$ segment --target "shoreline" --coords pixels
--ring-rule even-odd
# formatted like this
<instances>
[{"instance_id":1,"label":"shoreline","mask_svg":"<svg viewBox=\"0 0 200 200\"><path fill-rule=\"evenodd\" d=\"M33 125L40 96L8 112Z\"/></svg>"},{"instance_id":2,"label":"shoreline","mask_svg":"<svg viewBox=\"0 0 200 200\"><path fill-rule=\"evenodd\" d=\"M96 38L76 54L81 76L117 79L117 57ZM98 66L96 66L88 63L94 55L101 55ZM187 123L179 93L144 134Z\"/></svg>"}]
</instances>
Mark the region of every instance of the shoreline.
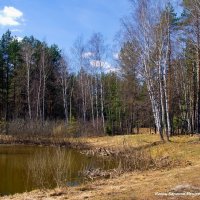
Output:
<instances>
[{"instance_id":1,"label":"shoreline","mask_svg":"<svg viewBox=\"0 0 200 200\"><path fill-rule=\"evenodd\" d=\"M116 178L108 179L103 179L88 183L79 186L71 187L57 188L49 190L36 190L29 192L7 196L0 197L0 199L5 200L42 200L62 200L66 199L75 200L89 199L94 200L101 200L105 199L112 200L124 199L127 200L132 199L151 200L170 199L165 196L156 196L155 193L168 193L174 190L174 188L181 188L181 189L176 192L182 192L182 187L185 191L187 188L187 192L192 192L191 189L193 188L197 188L196 192L200 191L199 178L194 175L193 171L200 171L200 165L196 165L194 166L189 166L185 168L175 169L170 170L170 175L168 170L156 171L138 172L126 173ZM174 199L181 200L179 199L185 200L190 198L188 196L182 197L177 195ZM185 176L189 177L194 180L188 184L186 181ZM176 180L177 174L179 174L179 180Z\"/></svg>"},{"instance_id":2,"label":"shoreline","mask_svg":"<svg viewBox=\"0 0 200 200\"><path fill-rule=\"evenodd\" d=\"M23 142L22 139L15 140L11 137L2 139L0 135L0 144L17 145L27 145L62 146L66 145L66 147L77 149L82 153L87 154L92 156L95 155L107 157L119 155L123 153L123 150L126 154L129 148L139 149L144 147L151 150L158 149L161 151L163 147L171 151L170 154L176 154L183 150L186 154L184 158L186 160L191 159L189 164L157 169L152 169L141 171L136 170L131 172L124 172L115 176L107 178L102 178L85 183L78 186L72 187L57 188L50 190L36 190L19 194L0 197L0 199L7 200L14 199L12 200L29 199L38 200L69 199L73 200L86 199L92 199L96 200L107 199L160 199L160 196L155 195L156 192L167 192L179 185L188 183L191 187L195 186L200 188L200 177L195 172L200 170L200 164L199 160L193 160L190 154L195 152L195 156L199 148L199 144L198 139L185 136L180 138L174 138L172 143L160 143L158 138L156 136L146 135L135 135L131 136L119 136L95 138L81 138L71 139L62 138L52 141L52 138L35 140L33 141L29 139ZM186 149L187 145L191 145L187 148L192 148L191 153ZM168 199L164 197L161 199Z\"/></svg>"}]
</instances>

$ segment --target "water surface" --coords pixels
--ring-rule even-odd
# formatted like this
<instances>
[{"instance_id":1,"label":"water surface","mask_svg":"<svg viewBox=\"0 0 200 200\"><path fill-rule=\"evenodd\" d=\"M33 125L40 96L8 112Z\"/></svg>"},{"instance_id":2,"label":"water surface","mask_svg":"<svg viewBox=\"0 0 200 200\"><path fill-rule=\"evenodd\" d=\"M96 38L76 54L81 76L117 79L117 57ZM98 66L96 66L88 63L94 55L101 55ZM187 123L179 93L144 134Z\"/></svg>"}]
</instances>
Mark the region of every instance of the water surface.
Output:
<instances>
[{"instance_id":1,"label":"water surface","mask_svg":"<svg viewBox=\"0 0 200 200\"><path fill-rule=\"evenodd\" d=\"M114 167L114 163L110 161L101 159L96 157L88 157L75 150L63 148L61 149L57 147L48 147L28 146L24 146L16 145L14 146L0 145L0 194L5 195L24 192L41 187L41 182L46 182L43 184L51 188L56 187L57 181L56 183L54 175L57 174L57 177L64 175L60 173L61 169L65 171L66 184L71 186L76 185L81 183L85 180L81 173L81 171L88 169L95 168L110 169ZM41 178L46 175L45 181ZM40 172L43 174L39 177Z\"/></svg>"}]
</instances>

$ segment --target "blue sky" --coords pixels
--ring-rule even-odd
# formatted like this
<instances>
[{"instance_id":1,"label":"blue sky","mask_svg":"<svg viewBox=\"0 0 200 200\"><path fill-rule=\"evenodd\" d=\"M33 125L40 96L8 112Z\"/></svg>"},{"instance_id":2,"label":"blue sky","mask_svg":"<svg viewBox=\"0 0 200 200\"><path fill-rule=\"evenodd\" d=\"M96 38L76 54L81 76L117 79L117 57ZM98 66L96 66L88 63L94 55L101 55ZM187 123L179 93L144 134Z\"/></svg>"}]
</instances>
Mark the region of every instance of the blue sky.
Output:
<instances>
[{"instance_id":1,"label":"blue sky","mask_svg":"<svg viewBox=\"0 0 200 200\"><path fill-rule=\"evenodd\" d=\"M95 32L100 32L104 35L105 39L108 43L111 43L116 33L120 28L120 18L128 14L130 10L128 0L0 0L0 33L1 35L8 29L12 30L14 35L21 37L26 35L28 36L32 35L41 40L45 40L50 44L58 44L60 48L68 51L77 37L81 35L87 39Z\"/></svg>"}]
</instances>

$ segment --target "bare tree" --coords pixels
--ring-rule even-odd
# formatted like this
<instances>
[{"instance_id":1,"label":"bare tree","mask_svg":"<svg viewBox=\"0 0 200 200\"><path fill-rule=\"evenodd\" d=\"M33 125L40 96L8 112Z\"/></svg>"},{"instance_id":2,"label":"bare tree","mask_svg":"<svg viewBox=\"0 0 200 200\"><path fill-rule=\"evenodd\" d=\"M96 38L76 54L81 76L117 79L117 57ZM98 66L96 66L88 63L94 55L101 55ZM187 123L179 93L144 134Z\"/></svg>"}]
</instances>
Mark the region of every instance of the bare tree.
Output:
<instances>
[{"instance_id":1,"label":"bare tree","mask_svg":"<svg viewBox=\"0 0 200 200\"><path fill-rule=\"evenodd\" d=\"M104 106L104 95L103 80L104 68L106 56L106 46L104 42L103 37L100 33L96 33L94 34L93 34L89 42L89 49L91 53L91 64L95 69L95 94L96 114L97 124L97 128L98 130L99 116L98 101L100 101L100 112L103 130L104 134L105 132L105 125ZM100 100L99 97L98 97L100 94ZM98 85L100 86L98 89Z\"/></svg>"},{"instance_id":2,"label":"bare tree","mask_svg":"<svg viewBox=\"0 0 200 200\"><path fill-rule=\"evenodd\" d=\"M26 69L26 86L27 96L28 110L29 118L31 121L32 117L31 100L30 84L31 74L31 66L33 61L32 58L34 53L34 49L31 44L26 38L25 40L23 40L22 52L22 56L24 60Z\"/></svg>"},{"instance_id":3,"label":"bare tree","mask_svg":"<svg viewBox=\"0 0 200 200\"><path fill-rule=\"evenodd\" d=\"M86 119L87 103L86 90L87 90L85 78L85 65L84 61L85 57L84 58L85 51L85 47L83 43L83 40L80 36L75 42L73 47L72 52L74 56L74 60L76 68L79 73L78 75L79 75L78 79L80 91L81 97L81 104L82 114L84 125L86 121Z\"/></svg>"},{"instance_id":4,"label":"bare tree","mask_svg":"<svg viewBox=\"0 0 200 200\"><path fill-rule=\"evenodd\" d=\"M194 113L196 119L193 121L196 121L195 128L194 128L196 132L200 132L200 2L197 0L193 0L195 1L183 1L186 10L187 10L189 17L189 25L192 27L191 30L186 32L187 33L190 40L195 47L196 49L196 63L197 67L196 69L197 77L196 75L197 87L197 94L194 98L195 105L194 106Z\"/></svg>"},{"instance_id":5,"label":"bare tree","mask_svg":"<svg viewBox=\"0 0 200 200\"><path fill-rule=\"evenodd\" d=\"M60 60L60 80L62 88L63 105L64 109L65 121L66 126L68 123L68 96L67 92L69 84L68 69L68 62L66 57L65 59L63 55ZM70 121L71 119L71 114L70 115ZM71 110L71 107L70 105L70 109ZM72 95L71 93L70 96ZM72 112L70 111L70 113Z\"/></svg>"},{"instance_id":6,"label":"bare tree","mask_svg":"<svg viewBox=\"0 0 200 200\"><path fill-rule=\"evenodd\" d=\"M143 0L139 1L134 1L137 8L134 13L135 18L134 23L124 20L123 22L126 32L126 36L131 43L133 44L140 59L140 72L144 78L146 82L148 91L152 106L152 109L155 121L156 126L162 140L164 140L163 133L164 129L166 134L167 140L169 140L169 136L171 132L171 126L169 116L169 106L167 82L168 61L169 49L169 36L168 32L169 24L169 20L168 13L163 11L162 7L158 6L156 3L154 4L150 1Z\"/></svg>"}]
</instances>

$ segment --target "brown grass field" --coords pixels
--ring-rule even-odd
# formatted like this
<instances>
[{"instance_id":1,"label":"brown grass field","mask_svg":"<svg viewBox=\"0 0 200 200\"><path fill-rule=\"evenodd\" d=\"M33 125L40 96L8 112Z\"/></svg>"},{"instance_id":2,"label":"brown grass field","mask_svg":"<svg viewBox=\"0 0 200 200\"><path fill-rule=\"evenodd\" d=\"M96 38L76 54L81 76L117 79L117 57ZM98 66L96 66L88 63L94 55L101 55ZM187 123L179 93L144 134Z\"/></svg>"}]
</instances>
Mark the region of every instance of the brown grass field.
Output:
<instances>
[{"instance_id":1,"label":"brown grass field","mask_svg":"<svg viewBox=\"0 0 200 200\"><path fill-rule=\"evenodd\" d=\"M181 161L179 165L174 165L174 167L166 167L162 169L151 169L143 171L139 171L127 172L113 178L96 180L77 187L58 188L53 190L44 190L42 191L38 190L27 193L20 194L16 194L12 196L0 197L0 199L8 200L11 199L15 200L24 199L38 200L39 199L45 200L62 199L71 199L75 200L84 199L105 200L130 199L156 200L163 199L200 199L200 141L198 136L178 136L172 137L170 143L159 143L160 139L158 135L146 134L141 134L137 135L133 135L106 137L83 138L75 139L70 139L70 142L74 143L85 143L92 149L100 148L111 149L114 151L121 151L132 148L139 149L148 149L154 158L169 158L175 162L178 160ZM161 195L162 192L169 196Z\"/></svg>"}]
</instances>

